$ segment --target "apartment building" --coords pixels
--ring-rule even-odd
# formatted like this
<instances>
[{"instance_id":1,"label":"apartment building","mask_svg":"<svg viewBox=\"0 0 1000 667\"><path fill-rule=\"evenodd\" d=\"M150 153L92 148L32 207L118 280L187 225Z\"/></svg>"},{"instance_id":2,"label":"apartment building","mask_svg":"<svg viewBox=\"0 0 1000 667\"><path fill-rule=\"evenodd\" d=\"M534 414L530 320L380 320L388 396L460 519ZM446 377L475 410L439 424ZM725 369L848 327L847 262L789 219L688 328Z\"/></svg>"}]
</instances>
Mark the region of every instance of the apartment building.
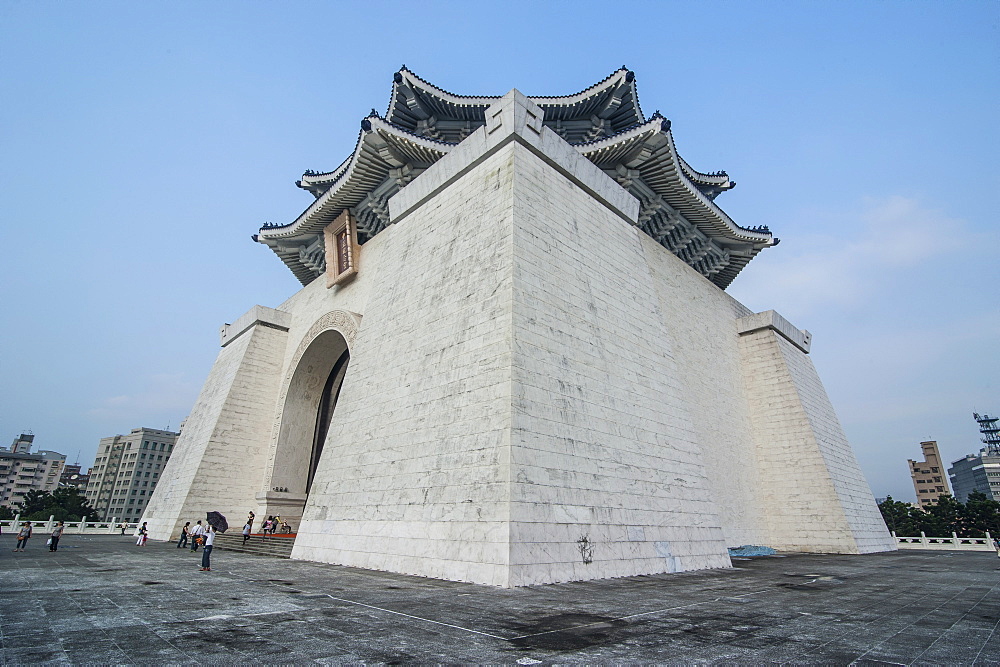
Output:
<instances>
[{"instance_id":1,"label":"apartment building","mask_svg":"<svg viewBox=\"0 0 1000 667\"><path fill-rule=\"evenodd\" d=\"M32 490L52 491L58 488L61 473L65 464L66 456L57 452L42 450L32 453L34 434L19 434L8 449L0 447L0 505L16 510L26 494Z\"/></svg>"},{"instance_id":2,"label":"apartment building","mask_svg":"<svg viewBox=\"0 0 1000 667\"><path fill-rule=\"evenodd\" d=\"M918 506L923 507L937 503L940 496L950 494L947 475L943 471L941 460L936 441L920 442L924 459L920 461L908 460L909 468L917 499Z\"/></svg>"},{"instance_id":3,"label":"apartment building","mask_svg":"<svg viewBox=\"0 0 1000 667\"><path fill-rule=\"evenodd\" d=\"M140 518L172 452L179 433L142 427L134 429L128 434L111 436L101 439L87 486L86 495L89 504L97 510L99 519L105 521L112 520L134 522Z\"/></svg>"}]
</instances>

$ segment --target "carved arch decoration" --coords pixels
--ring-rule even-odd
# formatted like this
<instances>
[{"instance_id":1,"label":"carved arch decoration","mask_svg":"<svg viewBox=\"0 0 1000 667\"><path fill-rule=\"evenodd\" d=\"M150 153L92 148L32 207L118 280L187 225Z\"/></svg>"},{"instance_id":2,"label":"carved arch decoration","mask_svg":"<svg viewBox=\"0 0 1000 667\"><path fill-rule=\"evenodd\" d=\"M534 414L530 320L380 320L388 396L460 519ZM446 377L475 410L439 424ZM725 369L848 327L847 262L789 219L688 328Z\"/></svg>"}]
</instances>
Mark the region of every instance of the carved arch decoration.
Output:
<instances>
[{"instance_id":1,"label":"carved arch decoration","mask_svg":"<svg viewBox=\"0 0 1000 667\"><path fill-rule=\"evenodd\" d=\"M265 487L269 485L269 480L274 469L282 420L284 414L287 395L293 377L304 354L316 339L325 332L333 330L341 334L347 343L348 351L352 348L359 329L362 316L353 312L342 310L333 310L319 317L302 338L291 359L281 385L276 406L276 411L271 434L266 474Z\"/></svg>"}]
</instances>

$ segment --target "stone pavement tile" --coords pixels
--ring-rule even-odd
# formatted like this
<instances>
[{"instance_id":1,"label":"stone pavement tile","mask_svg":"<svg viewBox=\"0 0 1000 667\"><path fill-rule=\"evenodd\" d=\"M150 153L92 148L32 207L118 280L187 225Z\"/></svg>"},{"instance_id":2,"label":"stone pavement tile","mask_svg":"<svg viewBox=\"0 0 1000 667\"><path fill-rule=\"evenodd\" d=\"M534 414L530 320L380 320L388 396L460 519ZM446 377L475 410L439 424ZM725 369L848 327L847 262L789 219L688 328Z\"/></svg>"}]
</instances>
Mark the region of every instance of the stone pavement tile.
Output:
<instances>
[{"instance_id":1,"label":"stone pavement tile","mask_svg":"<svg viewBox=\"0 0 1000 667\"><path fill-rule=\"evenodd\" d=\"M1000 627L998 627L984 643L970 663L978 665L1000 665Z\"/></svg>"},{"instance_id":2,"label":"stone pavement tile","mask_svg":"<svg viewBox=\"0 0 1000 667\"><path fill-rule=\"evenodd\" d=\"M263 632L261 628L238 617L197 623L173 623L156 627L158 636L171 645L179 649L200 662L235 661L252 662L248 656L258 653L271 641L271 625Z\"/></svg>"},{"instance_id":3,"label":"stone pavement tile","mask_svg":"<svg viewBox=\"0 0 1000 667\"><path fill-rule=\"evenodd\" d=\"M0 653L0 664L8 665L66 664L71 664L70 660L61 648L31 647L29 648L3 649Z\"/></svg>"},{"instance_id":4,"label":"stone pavement tile","mask_svg":"<svg viewBox=\"0 0 1000 667\"><path fill-rule=\"evenodd\" d=\"M8 649L16 649L32 647L46 646L52 643L54 636L52 632L44 625L37 624L32 628L12 628L4 624L3 648Z\"/></svg>"},{"instance_id":5,"label":"stone pavement tile","mask_svg":"<svg viewBox=\"0 0 1000 667\"><path fill-rule=\"evenodd\" d=\"M979 655L980 660L985 660L1000 664L1000 655L993 648L985 649L991 633L980 631L957 631L951 632L937 640L917 657L916 662L944 664L956 661L955 656L963 655L972 656Z\"/></svg>"},{"instance_id":6,"label":"stone pavement tile","mask_svg":"<svg viewBox=\"0 0 1000 667\"><path fill-rule=\"evenodd\" d=\"M912 626L900 632L869 648L861 657L866 660L908 664L915 659L940 637L937 633L923 632Z\"/></svg>"},{"instance_id":7,"label":"stone pavement tile","mask_svg":"<svg viewBox=\"0 0 1000 667\"><path fill-rule=\"evenodd\" d=\"M143 616L140 610L123 610L117 607L113 607L104 613L96 612L86 614L87 618L94 624L103 629L115 629L143 627Z\"/></svg>"},{"instance_id":8,"label":"stone pavement tile","mask_svg":"<svg viewBox=\"0 0 1000 667\"><path fill-rule=\"evenodd\" d=\"M134 664L135 659L131 657L127 648L120 646L110 639L95 639L91 637L64 637L60 640L62 647L68 659L75 664Z\"/></svg>"},{"instance_id":9,"label":"stone pavement tile","mask_svg":"<svg viewBox=\"0 0 1000 667\"><path fill-rule=\"evenodd\" d=\"M88 631L92 632L97 631L104 627L103 623L98 619L83 615L79 615L75 617L71 616L57 619L48 619L48 623L49 631L57 636L62 636L69 632L80 631Z\"/></svg>"},{"instance_id":10,"label":"stone pavement tile","mask_svg":"<svg viewBox=\"0 0 1000 667\"><path fill-rule=\"evenodd\" d=\"M126 627L117 627L106 629L101 638L110 640L130 654L133 660L139 662L156 662L165 663L186 662L192 659L187 646L179 646L166 639L160 637L156 629L141 625Z\"/></svg>"},{"instance_id":11,"label":"stone pavement tile","mask_svg":"<svg viewBox=\"0 0 1000 667\"><path fill-rule=\"evenodd\" d=\"M253 645L241 647L240 654L247 662L255 664L276 664L308 661L312 659L308 651L303 651L301 645L309 640L292 638L283 636L279 642L263 636ZM325 653L329 651L330 644L326 642L320 642L325 648L317 653Z\"/></svg>"},{"instance_id":12,"label":"stone pavement tile","mask_svg":"<svg viewBox=\"0 0 1000 667\"><path fill-rule=\"evenodd\" d=\"M342 643L316 639L304 639L294 643L294 650L296 654L308 656L309 660L317 660L335 655L341 656L342 663L361 662L365 659L357 652L366 648L365 642L358 642L358 645L352 645L346 642Z\"/></svg>"}]
</instances>

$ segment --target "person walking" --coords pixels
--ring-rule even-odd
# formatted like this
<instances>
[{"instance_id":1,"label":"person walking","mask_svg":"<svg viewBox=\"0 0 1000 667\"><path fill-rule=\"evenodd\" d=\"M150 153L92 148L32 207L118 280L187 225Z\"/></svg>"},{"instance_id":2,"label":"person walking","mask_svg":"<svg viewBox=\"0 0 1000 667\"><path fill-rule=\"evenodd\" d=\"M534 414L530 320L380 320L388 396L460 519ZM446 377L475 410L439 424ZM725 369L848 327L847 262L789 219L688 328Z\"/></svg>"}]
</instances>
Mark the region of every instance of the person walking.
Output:
<instances>
[{"instance_id":1,"label":"person walking","mask_svg":"<svg viewBox=\"0 0 1000 667\"><path fill-rule=\"evenodd\" d=\"M243 536L243 545L244 547L250 537L252 523L249 519L243 528L242 534Z\"/></svg>"},{"instance_id":2,"label":"person walking","mask_svg":"<svg viewBox=\"0 0 1000 667\"><path fill-rule=\"evenodd\" d=\"M213 549L214 539L216 532L214 528L210 526L209 527L205 535L205 543L203 551L201 571L211 571L210 562L210 555Z\"/></svg>"},{"instance_id":3,"label":"person walking","mask_svg":"<svg viewBox=\"0 0 1000 667\"><path fill-rule=\"evenodd\" d=\"M189 534L189 530L190 522L186 522L182 529L179 541L178 540L177 548L186 547L188 542Z\"/></svg>"},{"instance_id":4,"label":"person walking","mask_svg":"<svg viewBox=\"0 0 1000 667\"><path fill-rule=\"evenodd\" d=\"M60 521L53 529L50 536L49 545L49 551L53 552L57 551L58 543L64 531L64 522Z\"/></svg>"},{"instance_id":5,"label":"person walking","mask_svg":"<svg viewBox=\"0 0 1000 667\"><path fill-rule=\"evenodd\" d=\"M147 538L147 523L143 522L137 533L138 538L136 544L138 546L145 546Z\"/></svg>"},{"instance_id":6,"label":"person walking","mask_svg":"<svg viewBox=\"0 0 1000 667\"><path fill-rule=\"evenodd\" d=\"M25 521L22 526L17 536L17 543L14 552L20 551L23 552L27 542L32 533L32 525L30 521Z\"/></svg>"},{"instance_id":7,"label":"person walking","mask_svg":"<svg viewBox=\"0 0 1000 667\"><path fill-rule=\"evenodd\" d=\"M191 551L196 552L199 544L199 540L203 538L205 531L201 521L199 519L190 533L191 537Z\"/></svg>"},{"instance_id":8,"label":"person walking","mask_svg":"<svg viewBox=\"0 0 1000 667\"><path fill-rule=\"evenodd\" d=\"M126 522L124 522L120 524L121 532L121 536L125 536L127 531L130 525Z\"/></svg>"}]
</instances>

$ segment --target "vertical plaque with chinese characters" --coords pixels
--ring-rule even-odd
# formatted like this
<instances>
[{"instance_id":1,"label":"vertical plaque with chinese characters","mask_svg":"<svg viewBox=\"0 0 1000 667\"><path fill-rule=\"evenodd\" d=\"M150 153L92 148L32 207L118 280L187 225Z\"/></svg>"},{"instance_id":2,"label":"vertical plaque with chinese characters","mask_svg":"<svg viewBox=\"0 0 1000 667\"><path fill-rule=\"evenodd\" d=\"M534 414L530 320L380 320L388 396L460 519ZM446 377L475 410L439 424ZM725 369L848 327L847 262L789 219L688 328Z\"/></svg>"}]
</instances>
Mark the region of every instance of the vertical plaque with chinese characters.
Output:
<instances>
[{"instance_id":1,"label":"vertical plaque with chinese characters","mask_svg":"<svg viewBox=\"0 0 1000 667\"><path fill-rule=\"evenodd\" d=\"M324 230L324 238L326 262L327 288L347 282L356 275L358 270L357 266L358 248L355 221L346 209L332 222Z\"/></svg>"}]
</instances>

